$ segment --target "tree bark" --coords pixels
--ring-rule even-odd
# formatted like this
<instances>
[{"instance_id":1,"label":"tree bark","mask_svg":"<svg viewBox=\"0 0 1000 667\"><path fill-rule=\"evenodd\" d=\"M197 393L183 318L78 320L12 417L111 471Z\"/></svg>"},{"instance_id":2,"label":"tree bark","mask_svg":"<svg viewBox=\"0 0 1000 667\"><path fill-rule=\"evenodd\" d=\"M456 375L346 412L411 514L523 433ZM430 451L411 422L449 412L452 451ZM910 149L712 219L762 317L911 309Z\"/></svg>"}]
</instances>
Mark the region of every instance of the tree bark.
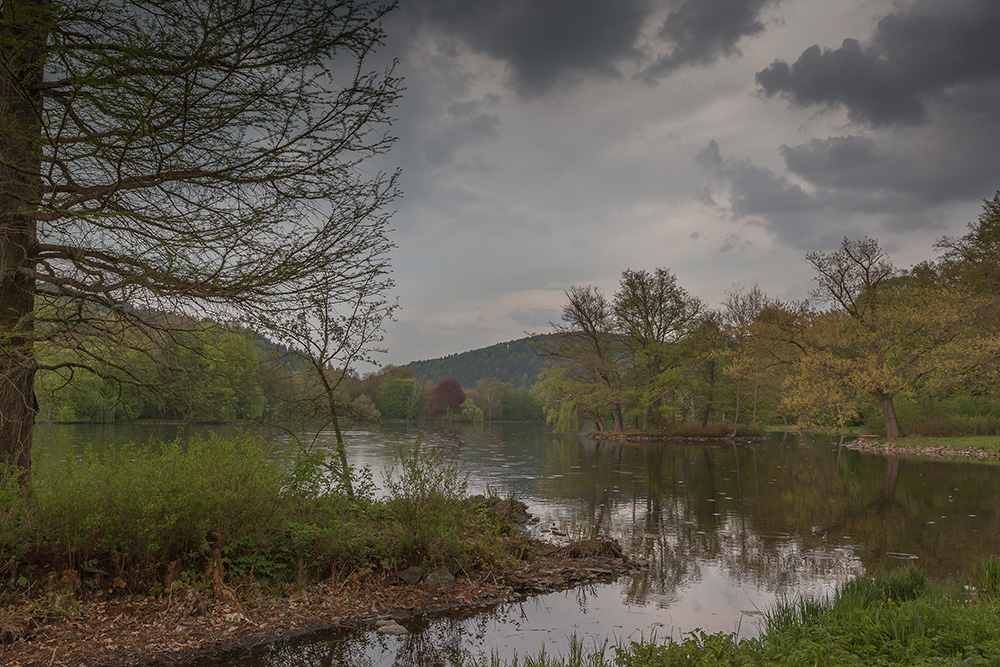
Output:
<instances>
[{"instance_id":1,"label":"tree bark","mask_svg":"<svg viewBox=\"0 0 1000 667\"><path fill-rule=\"evenodd\" d=\"M707 364L708 372L708 387L706 393L706 401L702 419L702 426L707 427L713 411L714 392L716 379L715 372L717 363L713 360L709 360Z\"/></svg>"},{"instance_id":2,"label":"tree bark","mask_svg":"<svg viewBox=\"0 0 1000 667\"><path fill-rule=\"evenodd\" d=\"M620 404L616 403L612 405L612 414L615 432L620 432L624 430L624 423Z\"/></svg>"},{"instance_id":3,"label":"tree bark","mask_svg":"<svg viewBox=\"0 0 1000 667\"><path fill-rule=\"evenodd\" d=\"M0 170L0 462L20 467L26 475L31 465L31 441L38 407L34 392L35 359L33 351L35 282L33 258L37 244L37 225L35 214L40 204L42 186L40 173L41 165L40 85L42 81L49 5L47 0L6 0L0 9Z\"/></svg>"},{"instance_id":4,"label":"tree bark","mask_svg":"<svg viewBox=\"0 0 1000 667\"><path fill-rule=\"evenodd\" d=\"M893 402L893 396L889 394L879 393L876 396L883 415L887 438L889 440L893 440L903 436L898 421Z\"/></svg>"}]
</instances>

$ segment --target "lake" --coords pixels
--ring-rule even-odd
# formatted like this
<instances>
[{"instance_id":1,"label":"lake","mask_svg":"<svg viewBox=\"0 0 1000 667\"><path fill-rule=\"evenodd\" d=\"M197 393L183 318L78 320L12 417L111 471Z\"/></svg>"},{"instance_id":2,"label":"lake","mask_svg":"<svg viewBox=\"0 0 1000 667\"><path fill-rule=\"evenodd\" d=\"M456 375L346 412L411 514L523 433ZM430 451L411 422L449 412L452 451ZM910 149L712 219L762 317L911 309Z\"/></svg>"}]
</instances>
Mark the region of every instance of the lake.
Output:
<instances>
[{"instance_id":1,"label":"lake","mask_svg":"<svg viewBox=\"0 0 1000 667\"><path fill-rule=\"evenodd\" d=\"M578 537L596 530L619 540L626 553L649 560L649 567L617 581L549 594L475 614L420 621L409 629L420 631L405 638L377 636L372 633L326 633L271 645L203 665L446 665L518 654L565 653L573 635L586 646L652 636L676 638L697 628L756 636L760 614L778 600L803 595L825 595L848 576L915 563L937 581L959 580L975 571L979 558L1000 552L1000 467L988 462L901 459L865 454L843 448L836 437L777 434L751 444L709 442L599 445L583 437L554 435L540 426L517 424L463 426L383 424L346 433L352 464L371 466L376 483L393 463L393 449L421 437L424 443L455 455L469 476L471 492L515 493L540 520L533 529L540 537L560 541L551 529ZM35 457L40 466L82 453L87 444L173 439L177 427L68 425L39 427ZM316 444L331 444L332 434L320 433Z\"/></svg>"}]
</instances>

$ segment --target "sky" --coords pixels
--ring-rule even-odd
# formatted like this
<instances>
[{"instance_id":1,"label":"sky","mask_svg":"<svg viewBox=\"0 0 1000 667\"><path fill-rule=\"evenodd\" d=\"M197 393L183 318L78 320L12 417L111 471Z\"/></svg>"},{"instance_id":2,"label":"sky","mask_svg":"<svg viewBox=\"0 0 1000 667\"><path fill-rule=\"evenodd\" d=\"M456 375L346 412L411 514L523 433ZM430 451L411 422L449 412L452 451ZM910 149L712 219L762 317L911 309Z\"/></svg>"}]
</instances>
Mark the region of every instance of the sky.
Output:
<instances>
[{"instance_id":1,"label":"sky","mask_svg":"<svg viewBox=\"0 0 1000 667\"><path fill-rule=\"evenodd\" d=\"M667 268L687 291L717 309L728 291L757 284L771 296L792 300L806 299L813 286L805 252L835 250L844 238L875 237L903 269L935 256L934 242L945 235L961 236L1000 186L1000 3L995 0L427 0L404 0L384 23L387 38L379 57L396 57L405 88L391 131L399 138L388 158L403 171L394 215L392 264L400 310L387 327L385 365L434 358L548 331L559 316L569 286L595 285L611 297L624 270Z\"/></svg>"}]
</instances>

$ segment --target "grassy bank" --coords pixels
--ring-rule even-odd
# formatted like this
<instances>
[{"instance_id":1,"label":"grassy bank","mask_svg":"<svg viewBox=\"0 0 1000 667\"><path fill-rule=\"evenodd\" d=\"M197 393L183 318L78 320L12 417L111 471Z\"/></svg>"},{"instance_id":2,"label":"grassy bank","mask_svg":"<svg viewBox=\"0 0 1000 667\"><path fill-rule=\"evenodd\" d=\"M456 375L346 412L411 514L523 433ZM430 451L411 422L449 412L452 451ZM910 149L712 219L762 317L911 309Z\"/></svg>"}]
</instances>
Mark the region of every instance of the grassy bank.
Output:
<instances>
[{"instance_id":1,"label":"grassy bank","mask_svg":"<svg viewBox=\"0 0 1000 667\"><path fill-rule=\"evenodd\" d=\"M385 499L373 499L370 484L356 483L356 498L349 498L332 483L322 453L285 454L247 435L227 441L214 436L196 436L186 443L174 443L157 452L129 446L86 455L83 460L43 465L33 472L28 489L19 488L15 471L0 471L0 604L52 597L53 590L74 595L119 590L162 596L175 586L239 588L241 594L292 587L330 578L393 571L410 565L443 566L454 570L525 557L527 547L496 499L467 500L464 479L449 461L416 443L401 453Z\"/></svg>"},{"instance_id":2,"label":"grassy bank","mask_svg":"<svg viewBox=\"0 0 1000 667\"><path fill-rule=\"evenodd\" d=\"M732 634L694 632L682 641L666 643L651 640L592 650L574 644L568 656L541 656L520 658L508 664L529 667L777 667L878 665L882 667L936 665L986 666L1000 664L1000 562L993 560L984 562L974 586L947 588L929 586L921 572L913 568L851 580L824 601L803 600L778 606L765 616L760 638L740 641Z\"/></svg>"}]
</instances>

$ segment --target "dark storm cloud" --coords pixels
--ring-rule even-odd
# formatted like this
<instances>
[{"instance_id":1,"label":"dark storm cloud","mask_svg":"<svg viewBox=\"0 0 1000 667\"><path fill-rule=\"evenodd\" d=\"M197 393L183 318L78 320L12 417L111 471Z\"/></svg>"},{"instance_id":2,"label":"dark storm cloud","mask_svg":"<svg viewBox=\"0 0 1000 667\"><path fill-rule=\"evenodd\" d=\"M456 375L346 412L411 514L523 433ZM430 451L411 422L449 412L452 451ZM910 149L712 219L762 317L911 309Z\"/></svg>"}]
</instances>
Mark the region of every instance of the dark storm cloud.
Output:
<instances>
[{"instance_id":1,"label":"dark storm cloud","mask_svg":"<svg viewBox=\"0 0 1000 667\"><path fill-rule=\"evenodd\" d=\"M951 222L950 207L989 197L1000 187L1000 154L992 148L1000 144L1000 121L994 115L949 109L947 123L934 122L893 132L883 131L870 136L850 135L811 140L797 145L779 147L785 166L783 174L746 160L724 159L717 143L712 140L694 160L728 195L728 206L734 218L755 221L790 246L811 249L851 233L903 232L919 229L940 229ZM976 95L977 104L992 100L992 108L1000 108L1000 86ZM714 201L726 201L713 192Z\"/></svg>"},{"instance_id":2,"label":"dark storm cloud","mask_svg":"<svg viewBox=\"0 0 1000 667\"><path fill-rule=\"evenodd\" d=\"M737 43L743 38L764 32L765 27L760 18L760 13L765 6L772 4L772 0L682 0L676 8L672 10L658 32L658 37L671 45L672 49L643 71L644 78L653 80L667 76L683 66L712 64L721 58L738 54Z\"/></svg>"},{"instance_id":3,"label":"dark storm cloud","mask_svg":"<svg viewBox=\"0 0 1000 667\"><path fill-rule=\"evenodd\" d=\"M851 135L812 140L795 146L781 146L780 151L788 171L817 188L839 193L845 199L861 196L881 202L888 214L895 208L929 207L952 202L986 197L1000 187L1000 154L991 148L1000 144L1000 120L976 114L961 115L955 112L948 124L931 124L916 131L872 137ZM1000 106L1000 89L994 99Z\"/></svg>"},{"instance_id":4,"label":"dark storm cloud","mask_svg":"<svg viewBox=\"0 0 1000 667\"><path fill-rule=\"evenodd\" d=\"M962 93L963 88L1000 82L1000 3L995 0L918 0L906 11L892 12L881 19L870 41L865 44L849 37L836 49L821 49L817 44L805 50L793 64L779 60L756 74L756 80L765 96L781 95L797 106L845 107L852 121L882 128L894 123L917 124L926 121L928 103ZM980 111L992 113L996 110L980 107Z\"/></svg>"},{"instance_id":5,"label":"dark storm cloud","mask_svg":"<svg viewBox=\"0 0 1000 667\"><path fill-rule=\"evenodd\" d=\"M463 42L472 49L509 64L512 88L522 97L536 97L557 86L593 75L619 77L621 61L640 57L636 45L642 26L652 9L650 0L468 0L414 0L402 4L402 15L415 24L428 26L445 37Z\"/></svg>"},{"instance_id":6,"label":"dark storm cloud","mask_svg":"<svg viewBox=\"0 0 1000 667\"><path fill-rule=\"evenodd\" d=\"M908 197L898 191L880 187L879 182L863 184L864 175L847 177L858 164L872 165L873 144L855 137L843 137L825 142L812 142L795 148L781 147L789 171L808 183L806 187L781 174L747 160L724 159L716 142L712 141L695 159L714 181L728 191L728 208L735 219L749 221L759 225L789 246L807 250L834 246L844 237L875 233L871 226L876 220L879 228L891 231L938 226L942 223L936 207L943 201L932 196L922 200ZM843 169L839 176L829 163L837 160ZM877 174L881 166L875 164L865 174Z\"/></svg>"}]
</instances>

